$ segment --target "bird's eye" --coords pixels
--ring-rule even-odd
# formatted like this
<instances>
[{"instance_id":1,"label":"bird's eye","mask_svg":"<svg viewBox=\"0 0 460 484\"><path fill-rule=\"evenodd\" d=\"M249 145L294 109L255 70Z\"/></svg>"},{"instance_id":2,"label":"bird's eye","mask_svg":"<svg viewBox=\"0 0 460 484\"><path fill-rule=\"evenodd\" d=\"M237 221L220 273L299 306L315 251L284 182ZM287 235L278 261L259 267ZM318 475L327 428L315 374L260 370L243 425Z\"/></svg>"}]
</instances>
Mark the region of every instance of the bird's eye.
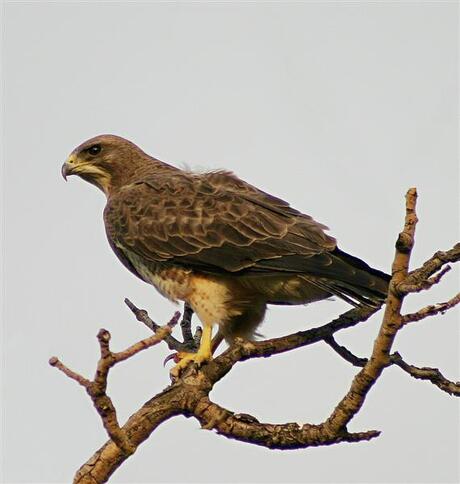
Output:
<instances>
[{"instance_id":1,"label":"bird's eye","mask_svg":"<svg viewBox=\"0 0 460 484\"><path fill-rule=\"evenodd\" d=\"M94 156L100 153L101 151L101 146L99 145L93 145L87 150L90 155Z\"/></svg>"}]
</instances>

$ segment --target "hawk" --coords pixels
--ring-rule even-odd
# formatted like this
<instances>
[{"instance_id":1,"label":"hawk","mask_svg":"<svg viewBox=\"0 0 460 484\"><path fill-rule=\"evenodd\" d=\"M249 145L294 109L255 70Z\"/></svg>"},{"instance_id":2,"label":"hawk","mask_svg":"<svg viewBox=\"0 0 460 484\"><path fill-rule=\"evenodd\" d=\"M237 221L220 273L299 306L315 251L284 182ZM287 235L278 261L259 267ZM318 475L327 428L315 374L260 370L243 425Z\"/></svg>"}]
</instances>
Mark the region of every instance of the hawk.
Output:
<instances>
[{"instance_id":1,"label":"hawk","mask_svg":"<svg viewBox=\"0 0 460 484\"><path fill-rule=\"evenodd\" d=\"M324 232L327 228L283 201L247 183L228 171L215 171L200 173L182 170L149 156L131 142L115 135L100 135L76 147L62 166L62 176L77 175L102 190L107 198L104 221L109 244L121 262L136 276L155 287L162 295L172 301L183 301L189 304L204 326L198 353L184 354L172 373L178 374L191 360L200 364L212 358L212 331L214 325L218 325L220 335L231 344L235 337L251 338L264 317L267 305L300 305L336 296L354 305L379 306L385 301L390 276L370 267L363 261L340 250L334 238Z\"/></svg>"}]
</instances>

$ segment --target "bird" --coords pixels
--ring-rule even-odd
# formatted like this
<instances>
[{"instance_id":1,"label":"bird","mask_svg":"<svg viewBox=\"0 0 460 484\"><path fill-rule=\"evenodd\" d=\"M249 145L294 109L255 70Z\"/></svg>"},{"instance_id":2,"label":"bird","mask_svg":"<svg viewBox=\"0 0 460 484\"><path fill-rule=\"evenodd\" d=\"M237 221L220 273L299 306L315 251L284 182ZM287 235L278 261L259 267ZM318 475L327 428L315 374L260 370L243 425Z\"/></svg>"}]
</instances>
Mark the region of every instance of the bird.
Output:
<instances>
[{"instance_id":1,"label":"bird","mask_svg":"<svg viewBox=\"0 0 460 484\"><path fill-rule=\"evenodd\" d=\"M66 180L71 175L76 175L100 189L108 199L103 214L106 233L110 246L124 266L140 279L154 286L161 295L174 302L182 301L191 307L204 327L197 353L182 353L171 373L176 376L192 362L201 365L211 360L213 351L212 336L214 327L218 327L217 334L231 345L236 338L253 339L265 316L267 305L303 305L337 296L355 306L382 306L386 297L390 276L340 249L335 238L326 233L327 227L293 207L285 201L259 189L226 170L218 170L199 173L181 169L150 156L131 141L115 135L103 134L85 141L72 151L62 166L61 173Z\"/></svg>"}]
</instances>

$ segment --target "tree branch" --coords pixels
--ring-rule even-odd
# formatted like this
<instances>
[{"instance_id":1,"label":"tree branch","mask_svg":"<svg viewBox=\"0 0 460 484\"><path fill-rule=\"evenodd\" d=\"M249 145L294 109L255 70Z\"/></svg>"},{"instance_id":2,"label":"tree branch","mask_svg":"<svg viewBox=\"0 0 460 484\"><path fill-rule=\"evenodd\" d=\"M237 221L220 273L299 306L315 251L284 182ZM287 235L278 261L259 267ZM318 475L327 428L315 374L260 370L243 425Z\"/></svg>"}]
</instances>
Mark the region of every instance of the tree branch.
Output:
<instances>
[{"instance_id":1,"label":"tree branch","mask_svg":"<svg viewBox=\"0 0 460 484\"><path fill-rule=\"evenodd\" d=\"M401 294L407 294L417 292L428 289L439 282L443 276L445 274L450 270L450 266L442 267L450 262L454 263L460 261L460 243L457 243L453 248L445 252L441 251L436 252L429 260L424 263L422 267L415 270L409 273L405 280L399 283L396 289ZM439 271L441 271L436 276L429 277Z\"/></svg>"},{"instance_id":2,"label":"tree branch","mask_svg":"<svg viewBox=\"0 0 460 484\"><path fill-rule=\"evenodd\" d=\"M385 311L379 333L375 341L371 357L354 379L348 392L336 407L325 423L326 428L332 433L336 433L346 428L346 426L363 405L367 394L379 377L385 367L389 365L391 348L398 331L402 326L400 313L404 296L394 289L407 278L411 252L414 244L415 228L417 223L416 208L417 193L415 188L410 188L406 195L406 213L404 227L397 240L394 261L392 267L392 278L390 282Z\"/></svg>"},{"instance_id":3,"label":"tree branch","mask_svg":"<svg viewBox=\"0 0 460 484\"><path fill-rule=\"evenodd\" d=\"M193 311L187 304L184 304L184 310L182 319L180 324L183 337L183 342L181 342L170 334L166 335L164 339L169 349L179 352L195 352L198 350L201 334L201 327L196 329L195 335L192 334L191 327L191 322ZM150 318L147 311L138 308L127 298L125 298L125 303L135 315L136 319L146 325L151 330L156 333L161 327ZM177 324L181 314L177 311L169 324L175 321L173 325Z\"/></svg>"},{"instance_id":4,"label":"tree branch","mask_svg":"<svg viewBox=\"0 0 460 484\"><path fill-rule=\"evenodd\" d=\"M364 367L368 360L367 358L362 358L358 357L345 347L338 344L332 335L324 339L324 340L332 349L344 359L349 362L354 366L360 367Z\"/></svg>"},{"instance_id":5,"label":"tree branch","mask_svg":"<svg viewBox=\"0 0 460 484\"><path fill-rule=\"evenodd\" d=\"M414 313L407 314L403 316L401 321L403 325L413 322L419 321L426 318L430 316L434 316L440 313L443 314L448 310L460 303L460 293L459 293L448 301L434 305L427 306Z\"/></svg>"},{"instance_id":6,"label":"tree branch","mask_svg":"<svg viewBox=\"0 0 460 484\"><path fill-rule=\"evenodd\" d=\"M420 368L406 363L398 352L396 352L390 355L390 362L388 366L392 365L396 365L414 378L429 381L445 392L451 395L460 396L460 382L453 382L445 378L437 368L432 368L424 367ZM324 340L328 344L344 359L352 364L353 366L362 367L368 362L368 358L359 358L346 348L338 344L332 336Z\"/></svg>"},{"instance_id":7,"label":"tree branch","mask_svg":"<svg viewBox=\"0 0 460 484\"><path fill-rule=\"evenodd\" d=\"M341 442L356 442L373 439L381 433L375 430L358 433L350 433L346 431L335 434L326 433L323 426L307 424L301 425L297 423L276 424L260 423L256 418L249 415L240 416L210 401L208 397L203 397L193 410L193 414L200 422L203 429L214 429L220 434L229 438L274 449L298 449L312 446L329 445Z\"/></svg>"},{"instance_id":8,"label":"tree branch","mask_svg":"<svg viewBox=\"0 0 460 484\"><path fill-rule=\"evenodd\" d=\"M160 326L150 319L146 311L139 309L127 299L126 302L138 320L144 323L155 334L118 353L113 353L109 348L110 334L102 329L98 335L101 354L94 379L90 381L66 367L55 357L50 360L51 364L84 387L92 399L111 439L77 471L74 483L105 483L113 473L161 423L176 415L196 418L204 429L212 429L229 438L270 448L283 449L294 449L320 445L369 440L380 435L376 430L354 433L348 433L347 425L362 406L369 391L386 367L394 364L415 378L428 380L450 394L460 395L460 384L448 381L437 369L415 367L404 362L400 355L391 351L397 332L405 325L445 311L459 303L459 295L444 303L426 307L412 314L401 315L402 301L407 294L428 288L437 283L448 270L447 264L460 260L460 243L447 252L438 252L420 268L408 273L409 262L414 240L416 222L416 190L411 188L406 195L406 216L403 230L397 240L389 292L384 315L370 358L360 358L336 342L334 335L338 331L355 326L375 313L379 308L360 307L352 309L325 325L282 337L263 341L247 341L237 338L233 345L215 359L201 367L191 364L170 386L147 402L122 426L118 424L115 408L106 393L108 372L112 366L163 340L169 348L178 351L196 350L200 329L193 335L191 329L191 310L185 306L181 327L183 343L170 335L179 318L178 312L166 326ZM261 423L251 415L234 413L211 401L208 396L214 385L230 371L235 364L253 358L267 357L319 342L324 341L345 360L361 369L352 382L349 390L326 420L319 424L286 423L282 424Z\"/></svg>"},{"instance_id":9,"label":"tree branch","mask_svg":"<svg viewBox=\"0 0 460 484\"><path fill-rule=\"evenodd\" d=\"M168 387L168 388L147 402L136 412L132 415L121 429L123 433L129 441L135 451L141 443L145 441L158 426L174 416L181 414L180 406L176 405L176 401L183 398L182 389ZM123 451L122 449L112 438L102 447L84 464L80 468L77 472L74 479L74 484L99 484L107 481L116 469L131 455Z\"/></svg>"},{"instance_id":10,"label":"tree branch","mask_svg":"<svg viewBox=\"0 0 460 484\"><path fill-rule=\"evenodd\" d=\"M136 447L132 445L124 430L120 428L117 417L116 410L110 398L106 393L108 375L111 367L118 363L127 359L144 350L161 342L171 331L173 326L177 320L176 314L171 321L166 325L157 329L156 334L138 342L125 350L114 354L110 349L110 343L111 335L107 330L101 329L97 336L100 348L100 358L97 364L95 376L93 381L87 379L70 369L65 365L56 357L51 357L48 363L61 371L67 376L84 387L86 391L91 398L96 409L111 440L119 449L122 454L127 456L132 454L135 451Z\"/></svg>"},{"instance_id":11,"label":"tree branch","mask_svg":"<svg viewBox=\"0 0 460 484\"><path fill-rule=\"evenodd\" d=\"M445 392L451 395L460 396L460 382L453 382L445 378L439 370L440 369L425 367L420 368L409 364L404 361L400 355L397 352L392 355L392 362L398 366L414 378L429 381Z\"/></svg>"}]
</instances>

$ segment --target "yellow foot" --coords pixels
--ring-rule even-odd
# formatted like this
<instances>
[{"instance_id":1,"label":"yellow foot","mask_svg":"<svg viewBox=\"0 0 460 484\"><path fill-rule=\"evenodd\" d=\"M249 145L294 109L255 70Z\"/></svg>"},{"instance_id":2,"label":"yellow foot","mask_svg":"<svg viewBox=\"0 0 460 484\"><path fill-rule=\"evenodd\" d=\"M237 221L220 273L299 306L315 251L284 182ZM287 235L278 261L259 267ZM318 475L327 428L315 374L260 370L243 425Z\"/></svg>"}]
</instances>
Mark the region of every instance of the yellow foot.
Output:
<instances>
[{"instance_id":1,"label":"yellow foot","mask_svg":"<svg viewBox=\"0 0 460 484\"><path fill-rule=\"evenodd\" d=\"M184 369L192 362L200 366L204 363L212 359L212 353L204 353L200 351L196 353L186 353L184 352L177 355L180 359L179 363L171 370L170 375L173 377L178 377L183 369Z\"/></svg>"}]
</instances>

